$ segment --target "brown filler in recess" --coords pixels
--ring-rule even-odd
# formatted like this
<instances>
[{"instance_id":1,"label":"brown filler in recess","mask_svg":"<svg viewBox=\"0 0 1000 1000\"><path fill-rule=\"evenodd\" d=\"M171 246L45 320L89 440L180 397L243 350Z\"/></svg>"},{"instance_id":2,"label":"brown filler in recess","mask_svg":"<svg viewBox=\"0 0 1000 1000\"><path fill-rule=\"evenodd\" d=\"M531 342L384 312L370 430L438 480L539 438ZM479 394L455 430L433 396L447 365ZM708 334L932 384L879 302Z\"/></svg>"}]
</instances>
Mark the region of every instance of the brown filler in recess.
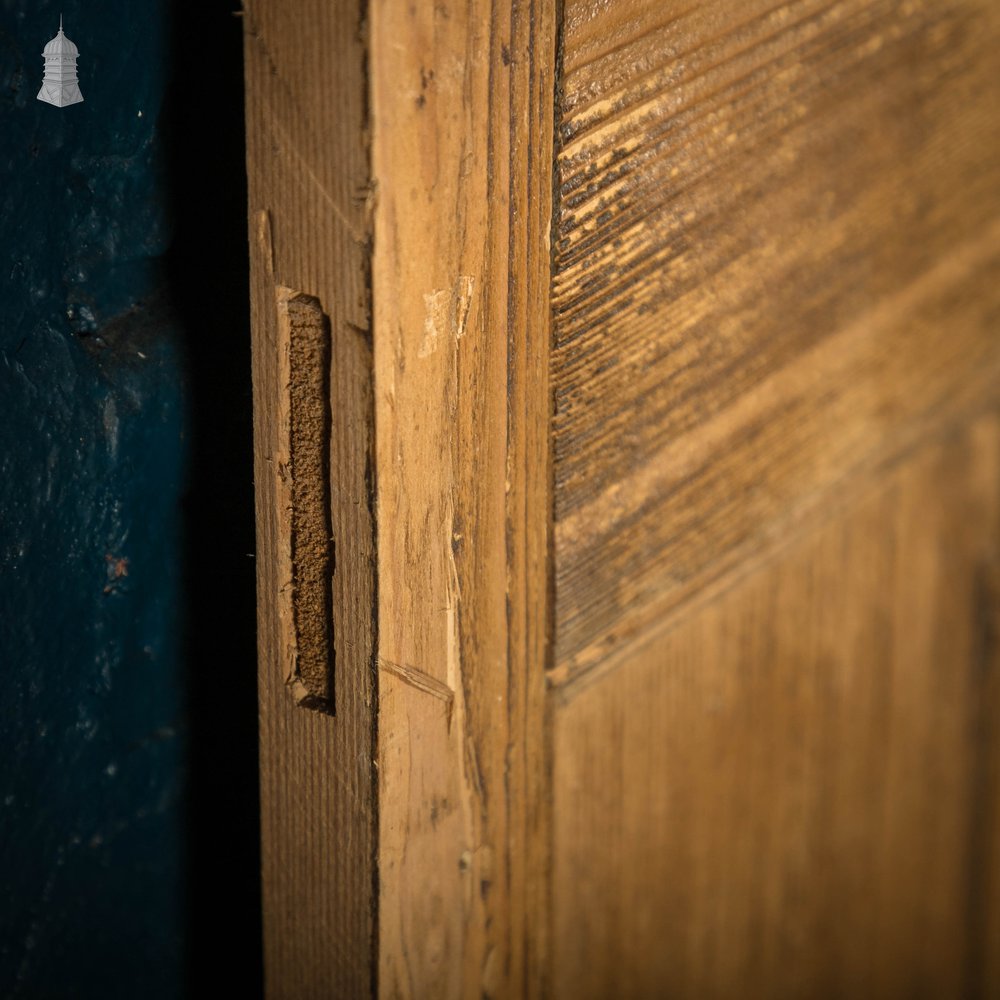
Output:
<instances>
[{"instance_id":1,"label":"brown filler in recess","mask_svg":"<svg viewBox=\"0 0 1000 1000\"><path fill-rule=\"evenodd\" d=\"M288 344L288 478L290 482L290 541L292 597L291 606L295 640L291 674L288 679L296 701L302 706L334 713L332 580L334 569L330 484L330 370L331 346L329 321L316 298L302 293L286 292L283 304L287 320Z\"/></svg>"}]
</instances>

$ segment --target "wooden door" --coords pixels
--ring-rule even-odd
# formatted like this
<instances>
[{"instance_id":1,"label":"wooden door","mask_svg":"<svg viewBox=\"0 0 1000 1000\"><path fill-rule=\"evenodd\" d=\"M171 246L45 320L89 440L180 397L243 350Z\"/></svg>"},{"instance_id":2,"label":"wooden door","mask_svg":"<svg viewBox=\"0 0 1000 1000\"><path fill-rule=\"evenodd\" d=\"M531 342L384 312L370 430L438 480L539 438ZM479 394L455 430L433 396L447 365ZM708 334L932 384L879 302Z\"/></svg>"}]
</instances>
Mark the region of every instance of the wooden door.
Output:
<instances>
[{"instance_id":1,"label":"wooden door","mask_svg":"<svg viewBox=\"0 0 1000 1000\"><path fill-rule=\"evenodd\" d=\"M245 7L260 554L262 767L266 969L269 996L501 997L1000 996L1000 579L1000 73L1000 8L991 0L711 0L701 3L576 0L415 4L373 0L362 7L254 0Z\"/></svg>"}]
</instances>

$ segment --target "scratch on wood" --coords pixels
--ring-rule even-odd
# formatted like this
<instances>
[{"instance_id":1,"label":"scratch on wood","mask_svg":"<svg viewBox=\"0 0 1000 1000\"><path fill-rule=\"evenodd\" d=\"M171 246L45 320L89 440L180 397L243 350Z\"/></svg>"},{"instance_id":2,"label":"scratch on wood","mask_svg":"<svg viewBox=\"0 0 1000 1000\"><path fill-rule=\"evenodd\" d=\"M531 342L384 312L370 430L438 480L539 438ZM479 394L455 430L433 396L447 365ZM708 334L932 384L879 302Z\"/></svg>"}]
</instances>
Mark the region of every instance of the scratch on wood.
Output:
<instances>
[{"instance_id":1,"label":"scratch on wood","mask_svg":"<svg viewBox=\"0 0 1000 1000\"><path fill-rule=\"evenodd\" d=\"M425 358L432 354L437 350L439 335L446 317L449 294L448 289L440 289L424 294L425 313L424 326L424 338L418 353L418 357Z\"/></svg>"},{"instance_id":2,"label":"scratch on wood","mask_svg":"<svg viewBox=\"0 0 1000 1000\"><path fill-rule=\"evenodd\" d=\"M307 160L282 120L283 115L266 101L263 101L269 112L266 119L266 124L271 127L282 144L282 152L288 154L292 162L297 164L305 176L329 207L338 221L342 224L356 243L363 245L367 238L365 233L357 226L333 196Z\"/></svg>"},{"instance_id":3,"label":"scratch on wood","mask_svg":"<svg viewBox=\"0 0 1000 1000\"><path fill-rule=\"evenodd\" d=\"M256 232L259 250L268 276L273 282L274 274L274 251L270 212L266 210L259 210L256 215L257 227Z\"/></svg>"},{"instance_id":4,"label":"scratch on wood","mask_svg":"<svg viewBox=\"0 0 1000 1000\"><path fill-rule=\"evenodd\" d=\"M453 331L456 339L461 339L465 333L475 285L475 279L468 275L461 275L456 282L454 297Z\"/></svg>"},{"instance_id":5,"label":"scratch on wood","mask_svg":"<svg viewBox=\"0 0 1000 1000\"><path fill-rule=\"evenodd\" d=\"M448 573L446 587L447 604L446 608L447 618L447 676L449 685L455 690L459 690L461 683L461 645L459 631L459 607L462 597L460 579L455 557L455 545L461 542L462 535L455 530L454 507L449 510L448 520L449 526L448 532L449 540L446 549L446 561Z\"/></svg>"},{"instance_id":6,"label":"scratch on wood","mask_svg":"<svg viewBox=\"0 0 1000 1000\"><path fill-rule=\"evenodd\" d=\"M430 356L437 350L441 333L445 332L457 341L463 337L466 331L475 285L475 278L469 275L459 275L452 288L437 289L423 295L425 311L423 340L417 356L423 358Z\"/></svg>"},{"instance_id":7,"label":"scratch on wood","mask_svg":"<svg viewBox=\"0 0 1000 1000\"><path fill-rule=\"evenodd\" d=\"M452 713L455 701L455 691L449 686L423 671L411 666L392 661L380 656L378 662L380 668L410 686L426 694L443 702L446 707L448 727L450 731Z\"/></svg>"}]
</instances>

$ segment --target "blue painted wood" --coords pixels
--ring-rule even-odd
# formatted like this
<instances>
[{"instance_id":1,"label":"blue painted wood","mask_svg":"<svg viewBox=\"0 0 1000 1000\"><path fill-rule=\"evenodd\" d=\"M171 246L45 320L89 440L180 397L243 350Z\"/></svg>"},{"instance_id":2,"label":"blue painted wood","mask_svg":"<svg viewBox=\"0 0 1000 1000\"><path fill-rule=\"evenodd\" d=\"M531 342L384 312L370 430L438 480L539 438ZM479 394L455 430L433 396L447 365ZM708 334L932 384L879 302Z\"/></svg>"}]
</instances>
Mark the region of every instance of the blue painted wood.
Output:
<instances>
[{"instance_id":1,"label":"blue painted wood","mask_svg":"<svg viewBox=\"0 0 1000 1000\"><path fill-rule=\"evenodd\" d=\"M182 995L186 869L184 852L185 764L189 730L185 696L182 498L187 473L190 390L182 331L172 313L162 262L172 237L160 120L169 63L166 0L47 3L16 0L0 7L0 676L0 995L7 997L173 997ZM41 47L55 34L60 14L80 53L78 67L84 103L60 109L36 100L42 73Z\"/></svg>"},{"instance_id":2,"label":"blue painted wood","mask_svg":"<svg viewBox=\"0 0 1000 1000\"><path fill-rule=\"evenodd\" d=\"M253 520L241 33L233 3L106 0L102 5L4 0L0 16L0 997L187 997L220 990L247 998L261 992ZM42 47L54 34L59 15L79 50L78 71L85 102L60 109L36 100L43 68Z\"/></svg>"}]
</instances>

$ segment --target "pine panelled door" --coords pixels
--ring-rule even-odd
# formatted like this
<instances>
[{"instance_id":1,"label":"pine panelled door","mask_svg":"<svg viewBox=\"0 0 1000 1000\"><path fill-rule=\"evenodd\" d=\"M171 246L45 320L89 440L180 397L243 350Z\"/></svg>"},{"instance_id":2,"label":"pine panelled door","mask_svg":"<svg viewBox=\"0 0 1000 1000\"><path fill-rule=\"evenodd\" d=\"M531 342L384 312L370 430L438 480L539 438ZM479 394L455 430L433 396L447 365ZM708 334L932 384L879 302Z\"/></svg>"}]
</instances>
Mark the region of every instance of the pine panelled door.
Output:
<instances>
[{"instance_id":1,"label":"pine panelled door","mask_svg":"<svg viewBox=\"0 0 1000 1000\"><path fill-rule=\"evenodd\" d=\"M992 0L534 0L415 3L248 0L244 3L256 437L265 964L268 997L436 998L1000 997L1000 116L1000 6Z\"/></svg>"}]
</instances>

